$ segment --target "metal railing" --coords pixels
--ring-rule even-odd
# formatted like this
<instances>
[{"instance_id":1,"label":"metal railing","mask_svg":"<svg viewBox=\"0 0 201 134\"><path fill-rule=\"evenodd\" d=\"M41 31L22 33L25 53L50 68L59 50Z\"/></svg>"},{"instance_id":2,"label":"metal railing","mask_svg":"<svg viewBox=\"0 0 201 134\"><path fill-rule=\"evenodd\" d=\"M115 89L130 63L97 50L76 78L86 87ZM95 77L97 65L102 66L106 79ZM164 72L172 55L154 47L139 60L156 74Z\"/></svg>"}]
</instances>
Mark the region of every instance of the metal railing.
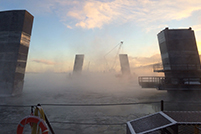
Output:
<instances>
[{"instance_id":1,"label":"metal railing","mask_svg":"<svg viewBox=\"0 0 201 134\"><path fill-rule=\"evenodd\" d=\"M185 77L181 78L171 77L165 77L149 76L140 76L142 77L138 77L138 81L140 86L143 88L156 88L160 89L165 90L168 88L172 88L176 89L177 88L184 88L182 89L188 88L188 89L192 87L193 88L200 88L201 90L201 77Z\"/></svg>"},{"instance_id":2,"label":"metal railing","mask_svg":"<svg viewBox=\"0 0 201 134\"><path fill-rule=\"evenodd\" d=\"M164 83L164 81L165 77L150 76L140 76L142 77L138 77L138 79L139 85L143 87L144 88L157 88L160 84Z\"/></svg>"},{"instance_id":3,"label":"metal railing","mask_svg":"<svg viewBox=\"0 0 201 134\"><path fill-rule=\"evenodd\" d=\"M166 77L154 76L140 76L142 77L138 77L138 79L139 83L144 82L149 82L156 83L160 84L162 80L163 81L165 78Z\"/></svg>"},{"instance_id":4,"label":"metal railing","mask_svg":"<svg viewBox=\"0 0 201 134\"><path fill-rule=\"evenodd\" d=\"M81 108L85 107L89 110L89 107L99 107L98 111L102 106L105 112L105 106L108 106L110 108L119 106L123 106L130 105L135 108L138 109L143 107L141 106L148 106L148 107L144 109L150 108L151 105L154 109L156 105L158 109L155 111L165 111L174 110L172 111L178 110L178 107L181 107L186 108L182 110L188 110L189 108L185 106L191 106L197 109L192 109L190 110L196 111L201 110L201 101L192 102L188 102L182 101L183 102L173 101L150 101L146 102L138 102L128 103L129 102L122 103L107 103L99 104L101 103L95 104L41 104L48 114L49 115L53 114L53 113L57 116L48 116L51 118L50 122L53 126L58 132L58 129L63 128L63 130L59 130L64 132L64 133L68 130L72 130L76 131L77 127L81 130L86 130L87 127L82 127L85 126L92 126L89 130L97 128L98 131L101 127L104 131L106 126L110 131L109 132L119 133L121 132L125 133L126 127L126 121L131 120L132 120L138 117L137 114L140 114L137 112L132 114L135 116L128 115L124 116L117 115L119 116L112 116L110 114L106 115L101 114L97 117L97 116L94 117L98 118L100 118L100 120L94 119L98 122L94 122L88 121L87 117L85 122L80 121L80 117L78 113L77 112L78 116L72 120L69 119L67 115L63 116L59 114L52 112L57 110L61 111L65 111L66 109L64 108L68 108L68 111L72 110L75 106L78 110L81 110L77 107L81 107ZM0 106L0 110L2 113L6 114L7 119L3 118L2 119L0 123L0 125L2 129L1 131L6 132L2 130L5 130L9 128L9 131L15 133L16 125L20 122L17 122L20 121L21 114L29 113L29 108L27 108L33 106L31 105L7 105L1 104ZM198 128L200 134L201 134L200 126L192 126L188 131L184 128L188 128L185 126L180 126L182 127L178 129L185 130L178 133L187 134L194 132L195 132L193 128L197 127L197 130ZM25 113L18 112L14 112L13 111L12 116L8 116L8 112L2 112L7 110L12 111L16 109L19 111L19 109L24 109L22 110L27 109ZM13 119L18 120L18 121L16 121L12 120L12 117L16 117ZM150 112L148 112L144 115L146 115L150 114ZM63 121L64 117L68 121ZM158 130L154 132L160 132L162 131ZM66 115L66 112L62 113ZM12 129L11 131L10 129L11 127ZM107 117L111 116L110 118ZM93 113L96 114L96 112ZM108 112L107 110L106 113Z\"/></svg>"}]
</instances>

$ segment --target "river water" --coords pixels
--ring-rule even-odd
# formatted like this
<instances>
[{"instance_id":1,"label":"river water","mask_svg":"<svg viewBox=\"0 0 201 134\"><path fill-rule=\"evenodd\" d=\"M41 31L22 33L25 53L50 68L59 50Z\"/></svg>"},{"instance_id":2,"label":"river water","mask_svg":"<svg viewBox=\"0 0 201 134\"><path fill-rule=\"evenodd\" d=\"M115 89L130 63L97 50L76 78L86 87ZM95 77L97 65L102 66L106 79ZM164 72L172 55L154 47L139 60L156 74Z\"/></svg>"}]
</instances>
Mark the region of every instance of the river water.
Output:
<instances>
[{"instance_id":1,"label":"river water","mask_svg":"<svg viewBox=\"0 0 201 134\"><path fill-rule=\"evenodd\" d=\"M117 77L112 74L93 73L89 74L84 74L80 76L75 76L65 73L44 73L40 74L26 73L23 92L21 95L12 97L0 97L0 105L1 103L0 112L0 126L2 134L12 134L16 133L18 123L26 116L30 114L31 110L30 106L33 105L41 104L55 132L61 134L126 134L126 122L140 117L160 111L160 100L165 100L164 110L199 110L200 94L196 92L189 92L187 91L183 92L169 93L165 91L159 91L155 89L143 89L138 85L137 76L121 78L123 77ZM95 106L82 106L82 104L111 104L134 103L140 102L153 102L153 103L125 105ZM78 106L68 106L50 105L53 104L81 104ZM30 128L27 124L23 133L30 133ZM13 105L16 107L6 107L2 105Z\"/></svg>"}]
</instances>

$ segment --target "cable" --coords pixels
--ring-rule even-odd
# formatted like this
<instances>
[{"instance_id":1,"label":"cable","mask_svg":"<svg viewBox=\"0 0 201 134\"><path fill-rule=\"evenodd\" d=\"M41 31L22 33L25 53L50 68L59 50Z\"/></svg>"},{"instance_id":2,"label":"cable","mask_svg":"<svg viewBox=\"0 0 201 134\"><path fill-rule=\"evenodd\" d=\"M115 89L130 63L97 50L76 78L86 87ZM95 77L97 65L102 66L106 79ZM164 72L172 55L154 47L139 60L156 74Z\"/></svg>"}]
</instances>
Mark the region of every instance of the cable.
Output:
<instances>
[{"instance_id":1,"label":"cable","mask_svg":"<svg viewBox=\"0 0 201 134\"><path fill-rule=\"evenodd\" d=\"M107 103L103 104L105 103L95 104L78 104L80 103L74 104L57 104L53 103L55 104L48 103L50 104L44 103L43 105L43 103L40 105L45 106L69 106L74 107L72 106L80 107L78 106L82 107L87 106L87 107L92 106L116 106L120 105L118 106L130 105L134 105L147 104L160 103L160 101L150 101L148 102L141 102L125 103ZM173 103L183 103L196 104L200 104L201 102L199 101L200 102L191 101L193 102L181 101L165 101L164 104ZM33 105L29 104L31 105L0 105L0 107L28 107L35 106L37 105Z\"/></svg>"},{"instance_id":2,"label":"cable","mask_svg":"<svg viewBox=\"0 0 201 134\"><path fill-rule=\"evenodd\" d=\"M145 104L160 103L159 101L155 101L151 102L143 102L129 103L108 103L102 104L104 103L100 104L41 104L41 106L82 106L80 107L87 106L111 106L126 105L132 105ZM35 106L37 105L0 105L0 107L28 107Z\"/></svg>"},{"instance_id":3,"label":"cable","mask_svg":"<svg viewBox=\"0 0 201 134\"><path fill-rule=\"evenodd\" d=\"M35 106L37 105L0 105L0 107L28 107Z\"/></svg>"},{"instance_id":4,"label":"cable","mask_svg":"<svg viewBox=\"0 0 201 134\"><path fill-rule=\"evenodd\" d=\"M86 106L116 106L120 105L118 106L123 105L131 105L146 104L159 103L161 102L141 102L137 103L110 103L106 104L108 103L104 104L40 104L43 106L83 106L81 107Z\"/></svg>"},{"instance_id":5,"label":"cable","mask_svg":"<svg viewBox=\"0 0 201 134\"><path fill-rule=\"evenodd\" d=\"M62 121L64 122L60 121L50 121L51 124L58 124L56 123L60 124L64 124L79 125L119 125L117 126L122 125L126 125L126 123L93 123L79 122L68 122ZM9 125L7 124L14 125L18 124L20 123L16 123L12 122L14 123L0 123L0 125Z\"/></svg>"},{"instance_id":6,"label":"cable","mask_svg":"<svg viewBox=\"0 0 201 134\"><path fill-rule=\"evenodd\" d=\"M119 43L107 53L104 55L104 59L106 62L106 64L107 68L112 69L114 68L112 67L110 68L106 58L107 55L115 49L115 48L119 46L119 50L120 49L122 44L124 43L122 42L120 43ZM115 63L116 61L116 56L115 58ZM114 66L114 65L113 64L113 66Z\"/></svg>"},{"instance_id":7,"label":"cable","mask_svg":"<svg viewBox=\"0 0 201 134\"><path fill-rule=\"evenodd\" d=\"M160 101L150 101L148 102L141 102L125 103L107 103L103 104L105 103L95 104L78 104L80 103L74 104L59 104L53 103L55 104L51 103L53 104L49 103L50 104L44 103L43 105L43 103L40 105L45 106L66 106L75 107L73 106L80 107L78 106L82 107L87 106L87 107L92 106L116 106L120 105L118 106L130 105L134 105L147 104L160 103ZM181 103L196 104L200 104L201 102L199 101L200 102L191 101L193 102L181 101L165 101L164 104L173 103ZM28 107L35 106L37 105L0 105L0 107Z\"/></svg>"},{"instance_id":8,"label":"cable","mask_svg":"<svg viewBox=\"0 0 201 134\"><path fill-rule=\"evenodd\" d=\"M103 56L105 57L106 56L111 52L117 47L121 44L119 43L107 53Z\"/></svg>"},{"instance_id":9,"label":"cable","mask_svg":"<svg viewBox=\"0 0 201 134\"><path fill-rule=\"evenodd\" d=\"M86 123L82 122L84 123L76 122L68 122L54 121L49 122L51 123L55 123L68 124L81 125L124 125L127 123L88 123L84 122Z\"/></svg>"},{"instance_id":10,"label":"cable","mask_svg":"<svg viewBox=\"0 0 201 134\"><path fill-rule=\"evenodd\" d=\"M20 123L4 123L0 122L0 125L8 125L6 124L12 125L16 125Z\"/></svg>"}]
</instances>

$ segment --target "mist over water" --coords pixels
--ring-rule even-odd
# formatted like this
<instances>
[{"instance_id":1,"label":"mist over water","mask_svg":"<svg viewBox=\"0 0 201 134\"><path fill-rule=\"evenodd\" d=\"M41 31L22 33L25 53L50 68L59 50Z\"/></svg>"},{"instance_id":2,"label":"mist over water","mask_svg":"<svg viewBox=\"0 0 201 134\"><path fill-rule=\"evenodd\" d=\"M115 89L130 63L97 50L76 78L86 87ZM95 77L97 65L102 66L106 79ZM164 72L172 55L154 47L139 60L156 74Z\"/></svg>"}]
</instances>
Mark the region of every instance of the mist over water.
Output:
<instances>
[{"instance_id":1,"label":"mist over water","mask_svg":"<svg viewBox=\"0 0 201 134\"><path fill-rule=\"evenodd\" d=\"M129 105L103 106L72 106L68 107L54 106L48 106L44 104L106 104L144 102L151 102L155 101L160 102L160 100L169 101L199 101L199 94L196 93L197 98L190 92L191 96L187 93L178 95L170 94L165 91L159 91L155 89L142 89L138 84L137 73L140 75L140 71L130 76L126 76L124 77L115 73L84 72L80 75L73 75L70 73L26 73L24 87L22 95L13 97L0 97L1 104L26 105L34 105L41 104L50 121L72 122L77 123L95 123L99 124L104 123L125 123L128 121L135 119L144 115L150 114L160 110L160 103L149 104ZM126 133L125 125L84 125L53 123L52 126L56 133L82 134L89 133L104 133L108 134L115 133L119 134ZM5 123L11 122L14 123L18 123L21 119L30 114L30 107L0 107L1 117L1 121ZM5 132L16 133L17 124L9 126L1 124L0 127L5 128ZM174 110L171 105L165 104L166 108ZM180 103L171 103L175 107L180 107ZM189 107L181 106L180 109L185 109L189 110ZM27 134L30 130L27 127Z\"/></svg>"}]
</instances>

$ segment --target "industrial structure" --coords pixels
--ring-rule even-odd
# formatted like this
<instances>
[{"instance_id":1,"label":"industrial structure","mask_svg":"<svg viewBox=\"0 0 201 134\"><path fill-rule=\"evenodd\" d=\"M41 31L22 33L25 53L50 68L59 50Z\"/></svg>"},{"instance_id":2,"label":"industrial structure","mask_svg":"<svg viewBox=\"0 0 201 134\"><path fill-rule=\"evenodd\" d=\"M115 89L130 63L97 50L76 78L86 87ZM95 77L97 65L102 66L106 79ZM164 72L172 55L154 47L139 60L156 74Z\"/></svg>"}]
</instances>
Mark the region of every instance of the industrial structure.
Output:
<instances>
[{"instance_id":1,"label":"industrial structure","mask_svg":"<svg viewBox=\"0 0 201 134\"><path fill-rule=\"evenodd\" d=\"M34 17L28 12L25 10L13 10L9 11L4 11L0 12L0 95L14 95L19 94L21 93L23 89L24 77L27 59L29 47L32 28L33 20Z\"/></svg>"},{"instance_id":2,"label":"industrial structure","mask_svg":"<svg viewBox=\"0 0 201 134\"><path fill-rule=\"evenodd\" d=\"M82 54L77 54L75 57L74 66L73 70L73 74L79 74L83 71L82 70L84 59L84 55Z\"/></svg>"},{"instance_id":3,"label":"industrial structure","mask_svg":"<svg viewBox=\"0 0 201 134\"><path fill-rule=\"evenodd\" d=\"M158 77L154 76L144 77L139 77L139 83L142 87L147 88L157 88L160 90L194 90L201 89L201 76L200 61L195 38L194 32L191 28L187 29L170 29L166 28L158 34L158 39L161 55L162 61L162 65L156 64L153 68L155 73L156 72L163 72L165 77Z\"/></svg>"},{"instance_id":4,"label":"industrial structure","mask_svg":"<svg viewBox=\"0 0 201 134\"><path fill-rule=\"evenodd\" d=\"M120 54L119 54L122 48L123 42L122 40L121 42L117 44L117 45L104 55L104 58L106 62L106 70L110 71L108 72L113 72L114 71L117 64L116 64L118 59L118 55L120 59ZM107 59L107 57L112 51L113 53L116 48L118 48L115 54L115 56L113 60L111 61L113 62L108 62Z\"/></svg>"},{"instance_id":5,"label":"industrial structure","mask_svg":"<svg viewBox=\"0 0 201 134\"><path fill-rule=\"evenodd\" d=\"M129 61L128 56L127 54L120 54L120 52L122 49L123 41L122 41L119 43L107 53L104 55L104 58L106 61L106 64L107 68L109 71L110 72L114 71L117 64L116 65L118 58L119 55L120 66L121 68L121 74L122 72L121 76L131 75L129 74L131 74ZM109 67L109 62L106 60L106 57L106 56L111 53L111 52L115 50L115 48L118 48L114 59L113 62L110 63L112 65L110 66Z\"/></svg>"},{"instance_id":6,"label":"industrial structure","mask_svg":"<svg viewBox=\"0 0 201 134\"><path fill-rule=\"evenodd\" d=\"M130 73L131 75L129 62L127 54L119 54L119 56L121 68L122 75L130 75Z\"/></svg>"}]
</instances>

